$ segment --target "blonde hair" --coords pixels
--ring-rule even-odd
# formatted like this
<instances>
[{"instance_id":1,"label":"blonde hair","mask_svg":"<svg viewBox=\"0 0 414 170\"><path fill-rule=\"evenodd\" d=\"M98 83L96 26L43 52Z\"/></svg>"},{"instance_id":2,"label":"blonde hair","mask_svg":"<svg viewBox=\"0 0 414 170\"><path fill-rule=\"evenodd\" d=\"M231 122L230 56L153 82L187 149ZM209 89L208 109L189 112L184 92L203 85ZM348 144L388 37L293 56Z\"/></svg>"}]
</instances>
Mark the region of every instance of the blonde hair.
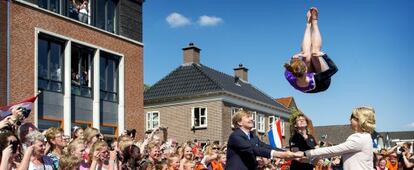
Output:
<instances>
[{"instance_id":1,"label":"blonde hair","mask_svg":"<svg viewBox=\"0 0 414 170\"><path fill-rule=\"evenodd\" d=\"M92 138L99 134L99 130L95 128L91 127L89 127L85 129L84 132L84 139L85 139L87 143L91 142Z\"/></svg>"},{"instance_id":2,"label":"blonde hair","mask_svg":"<svg viewBox=\"0 0 414 170\"><path fill-rule=\"evenodd\" d=\"M47 128L45 135L46 138L48 143L49 143L51 147L51 151L53 151L55 148L55 144L51 143L53 142L51 141L55 139L57 134L61 133L63 138L63 129L61 128L52 127L48 129Z\"/></svg>"},{"instance_id":3,"label":"blonde hair","mask_svg":"<svg viewBox=\"0 0 414 170\"><path fill-rule=\"evenodd\" d=\"M372 133L375 129L375 122L376 124L375 117L375 110L371 107L363 106L361 107L353 108L352 115L358 119L359 120L357 120L360 126L360 128L363 132Z\"/></svg>"},{"instance_id":4,"label":"blonde hair","mask_svg":"<svg viewBox=\"0 0 414 170\"><path fill-rule=\"evenodd\" d=\"M61 128L52 127L48 129L47 129L45 134L45 138L46 137L48 142L50 143L50 141L56 138L56 136L55 138L56 134L62 133L63 136L63 129Z\"/></svg>"},{"instance_id":5,"label":"blonde hair","mask_svg":"<svg viewBox=\"0 0 414 170\"><path fill-rule=\"evenodd\" d=\"M215 144L211 144L206 147L205 155L212 155L213 154L213 150L214 146L218 148L219 148L219 145ZM218 151L220 151L219 149Z\"/></svg>"},{"instance_id":6,"label":"blonde hair","mask_svg":"<svg viewBox=\"0 0 414 170\"><path fill-rule=\"evenodd\" d=\"M124 151L125 148L133 144L134 143L131 137L127 135L121 135L118 139L118 146L121 151Z\"/></svg>"},{"instance_id":7,"label":"blonde hair","mask_svg":"<svg viewBox=\"0 0 414 170\"><path fill-rule=\"evenodd\" d=\"M296 77L302 77L307 71L307 67L305 63L301 60L297 58L293 58L292 60L291 58L290 64L285 63L284 66L284 67Z\"/></svg>"},{"instance_id":8,"label":"blonde hair","mask_svg":"<svg viewBox=\"0 0 414 170\"><path fill-rule=\"evenodd\" d=\"M108 145L106 142L102 141L98 141L96 142L94 143L96 144L93 144L89 152L89 160L93 160L95 150L96 151L102 150L101 149L106 147L107 149Z\"/></svg>"},{"instance_id":9,"label":"blonde hair","mask_svg":"<svg viewBox=\"0 0 414 170\"><path fill-rule=\"evenodd\" d=\"M178 154L179 152L180 159L183 159L185 156L185 150L187 147L191 148L192 158L190 159L193 159L194 155L193 151L192 153L193 143L191 141L187 141L189 142L184 143L181 148L177 149Z\"/></svg>"},{"instance_id":10,"label":"blonde hair","mask_svg":"<svg viewBox=\"0 0 414 170\"><path fill-rule=\"evenodd\" d=\"M73 153L81 144L85 146L86 145L84 140L80 139L76 139L72 141L67 147L67 154L69 155Z\"/></svg>"},{"instance_id":11,"label":"blonde hair","mask_svg":"<svg viewBox=\"0 0 414 170\"><path fill-rule=\"evenodd\" d=\"M59 170L69 170L78 169L82 160L80 160L82 159L77 157L73 155L68 154L70 155L64 155L64 156L60 158L59 163Z\"/></svg>"},{"instance_id":12,"label":"blonde hair","mask_svg":"<svg viewBox=\"0 0 414 170\"><path fill-rule=\"evenodd\" d=\"M246 116L250 116L251 114L251 113L244 110L240 110L236 112L232 119L232 123L235 128L239 128L241 126L238 124L242 119L242 118Z\"/></svg>"},{"instance_id":13,"label":"blonde hair","mask_svg":"<svg viewBox=\"0 0 414 170\"><path fill-rule=\"evenodd\" d=\"M176 161L173 159L178 159L176 160L180 161L180 156L175 154L173 155L169 155L171 156L167 158L167 163L168 167L171 167L173 162Z\"/></svg>"},{"instance_id":14,"label":"blonde hair","mask_svg":"<svg viewBox=\"0 0 414 170\"><path fill-rule=\"evenodd\" d=\"M148 153L152 151L151 150L155 148L158 149L160 148L160 146L154 143L150 143L147 145L147 149Z\"/></svg>"}]
</instances>

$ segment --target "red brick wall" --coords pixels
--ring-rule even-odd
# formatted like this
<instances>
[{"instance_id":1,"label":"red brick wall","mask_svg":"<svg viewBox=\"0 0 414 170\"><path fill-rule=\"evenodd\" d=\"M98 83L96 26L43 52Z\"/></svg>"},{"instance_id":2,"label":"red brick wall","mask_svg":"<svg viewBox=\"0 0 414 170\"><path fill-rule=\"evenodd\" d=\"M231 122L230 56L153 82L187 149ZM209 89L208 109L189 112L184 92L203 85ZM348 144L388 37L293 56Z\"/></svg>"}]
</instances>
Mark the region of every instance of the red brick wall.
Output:
<instances>
[{"instance_id":1,"label":"red brick wall","mask_svg":"<svg viewBox=\"0 0 414 170\"><path fill-rule=\"evenodd\" d=\"M0 106L7 105L7 1L0 1Z\"/></svg>"},{"instance_id":2,"label":"red brick wall","mask_svg":"<svg viewBox=\"0 0 414 170\"><path fill-rule=\"evenodd\" d=\"M124 54L124 62L125 68L124 72L125 82L125 128L134 128L138 130L139 137L142 137L144 124L143 109L143 47L141 46L119 38L90 28L64 18L53 15L35 8L30 7L12 0L11 11L11 40L10 44L11 52L10 70L11 70L10 80L11 92L10 96L11 102L20 100L28 97L34 94L34 87L35 79L34 75L35 67L35 27L91 44L123 54ZM31 115L30 120L33 120L33 115Z\"/></svg>"}]
</instances>

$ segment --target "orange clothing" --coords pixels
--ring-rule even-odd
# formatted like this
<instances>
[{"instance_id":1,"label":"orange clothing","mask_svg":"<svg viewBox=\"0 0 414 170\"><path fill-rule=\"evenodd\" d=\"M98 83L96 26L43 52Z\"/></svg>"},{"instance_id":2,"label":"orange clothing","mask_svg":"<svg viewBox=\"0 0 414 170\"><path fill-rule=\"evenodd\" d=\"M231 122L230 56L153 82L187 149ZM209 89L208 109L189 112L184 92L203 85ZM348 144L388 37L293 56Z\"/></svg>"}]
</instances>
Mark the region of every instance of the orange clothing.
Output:
<instances>
[{"instance_id":1,"label":"orange clothing","mask_svg":"<svg viewBox=\"0 0 414 170\"><path fill-rule=\"evenodd\" d=\"M214 160L210 162L211 164L212 170L224 170L224 169L221 162L217 160Z\"/></svg>"},{"instance_id":2,"label":"orange clothing","mask_svg":"<svg viewBox=\"0 0 414 170\"><path fill-rule=\"evenodd\" d=\"M289 160L285 162L281 165L280 169L281 167L281 170L285 170L289 169L291 164L291 160Z\"/></svg>"},{"instance_id":3,"label":"orange clothing","mask_svg":"<svg viewBox=\"0 0 414 170\"><path fill-rule=\"evenodd\" d=\"M387 160L386 167L388 170L398 170L398 162L394 163L396 164L394 165L393 166L390 160Z\"/></svg>"},{"instance_id":4,"label":"orange clothing","mask_svg":"<svg viewBox=\"0 0 414 170\"><path fill-rule=\"evenodd\" d=\"M197 164L196 162L196 166L195 164L194 170L207 170L207 168L204 168L206 167L202 164L198 162Z\"/></svg>"}]
</instances>

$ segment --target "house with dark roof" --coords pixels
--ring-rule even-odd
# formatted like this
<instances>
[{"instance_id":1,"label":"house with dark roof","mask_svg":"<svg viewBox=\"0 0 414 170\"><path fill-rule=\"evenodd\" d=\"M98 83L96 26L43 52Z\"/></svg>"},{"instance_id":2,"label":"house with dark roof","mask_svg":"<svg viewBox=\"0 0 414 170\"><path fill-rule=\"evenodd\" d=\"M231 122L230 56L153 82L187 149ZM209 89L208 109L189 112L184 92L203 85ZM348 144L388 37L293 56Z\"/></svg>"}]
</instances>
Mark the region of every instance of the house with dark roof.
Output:
<instances>
[{"instance_id":1,"label":"house with dark roof","mask_svg":"<svg viewBox=\"0 0 414 170\"><path fill-rule=\"evenodd\" d=\"M413 150L414 146L414 131L399 131L395 132L378 132L377 135L379 136L377 136L379 143L379 145L382 145L382 147L391 147L399 143L402 143L407 142L412 144L411 147L412 147L411 150Z\"/></svg>"},{"instance_id":2,"label":"house with dark roof","mask_svg":"<svg viewBox=\"0 0 414 170\"><path fill-rule=\"evenodd\" d=\"M348 137L349 136L355 132L351 129L350 125L329 125L327 126L315 126L314 128L315 132L315 136L314 136L317 140L318 141L322 141L326 143L327 142L333 144L338 144L344 142Z\"/></svg>"},{"instance_id":3,"label":"house with dark roof","mask_svg":"<svg viewBox=\"0 0 414 170\"><path fill-rule=\"evenodd\" d=\"M200 142L208 140L213 141L225 142L232 131L231 119L233 114L240 109L251 111L255 122L255 128L260 138L266 139L266 133L269 129L269 125L274 121L276 117L280 117L282 121L286 121L290 115L290 111L268 95L257 88L248 81L248 69L240 64L234 71L234 76L228 75L200 63L200 51L202 50L190 43L188 47L183 48L183 64L179 66L144 92L145 129L145 130L150 131L159 125L168 126L168 135L175 138L180 142L197 139Z\"/></svg>"}]
</instances>

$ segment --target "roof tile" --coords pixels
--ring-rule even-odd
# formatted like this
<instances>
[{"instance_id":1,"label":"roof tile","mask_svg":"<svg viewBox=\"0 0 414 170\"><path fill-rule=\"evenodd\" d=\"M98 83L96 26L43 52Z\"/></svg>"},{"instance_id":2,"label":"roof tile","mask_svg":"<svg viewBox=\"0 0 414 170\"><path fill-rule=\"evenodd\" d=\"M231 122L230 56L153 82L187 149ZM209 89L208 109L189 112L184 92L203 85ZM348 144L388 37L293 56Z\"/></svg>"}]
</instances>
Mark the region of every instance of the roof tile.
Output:
<instances>
[{"instance_id":1,"label":"roof tile","mask_svg":"<svg viewBox=\"0 0 414 170\"><path fill-rule=\"evenodd\" d=\"M249 83L239 80L235 83L235 77L226 74L200 64L192 64L190 65L182 65L177 68L144 92L144 101L167 98L178 97L185 97L213 92L229 92L277 107L282 108L286 108L274 101L275 100Z\"/></svg>"}]
</instances>

